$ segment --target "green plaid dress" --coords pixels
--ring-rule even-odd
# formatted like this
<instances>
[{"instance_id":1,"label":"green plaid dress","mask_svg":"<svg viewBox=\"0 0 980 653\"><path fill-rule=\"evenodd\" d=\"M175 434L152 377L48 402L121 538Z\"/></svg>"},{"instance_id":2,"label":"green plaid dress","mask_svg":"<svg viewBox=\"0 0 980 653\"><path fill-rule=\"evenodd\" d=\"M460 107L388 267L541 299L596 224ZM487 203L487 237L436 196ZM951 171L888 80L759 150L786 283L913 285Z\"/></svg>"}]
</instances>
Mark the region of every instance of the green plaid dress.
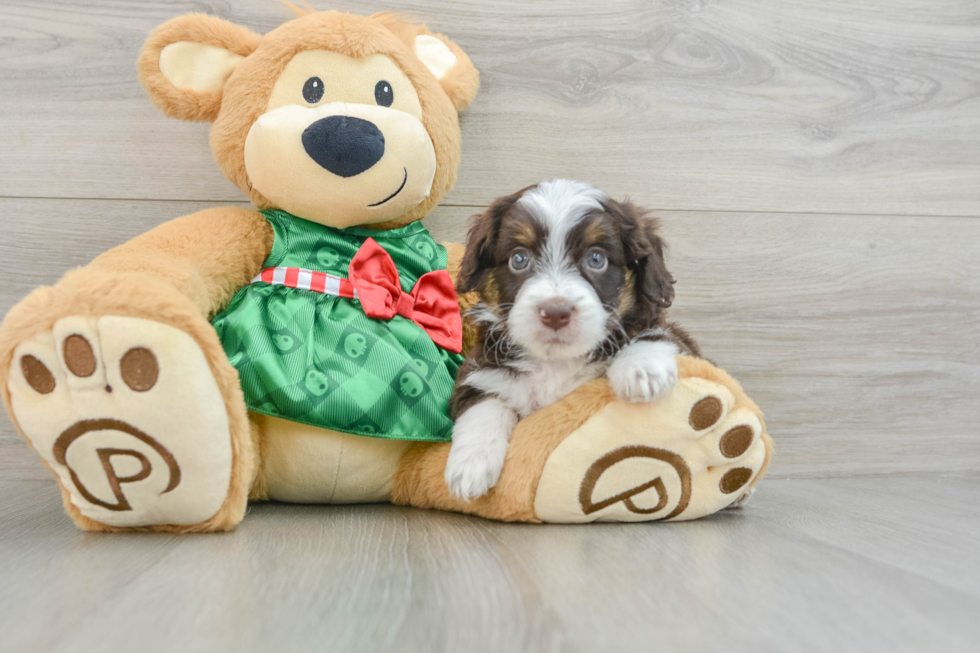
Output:
<instances>
[{"instance_id":1,"label":"green plaid dress","mask_svg":"<svg viewBox=\"0 0 980 653\"><path fill-rule=\"evenodd\" d=\"M450 441L452 426L446 411L456 374L465 357L439 348L419 325L397 314L389 322L366 317L358 300L272 283L254 282L238 291L226 309L212 320L231 364L238 370L247 405L251 411L347 433L390 439L425 441ZM398 269L402 291L410 292L419 278L427 272L447 268L447 253L419 222L389 231L329 228L279 211L262 211L275 233L274 247L263 268L299 268L346 278L350 261L367 238L372 237L393 259Z\"/></svg>"}]
</instances>

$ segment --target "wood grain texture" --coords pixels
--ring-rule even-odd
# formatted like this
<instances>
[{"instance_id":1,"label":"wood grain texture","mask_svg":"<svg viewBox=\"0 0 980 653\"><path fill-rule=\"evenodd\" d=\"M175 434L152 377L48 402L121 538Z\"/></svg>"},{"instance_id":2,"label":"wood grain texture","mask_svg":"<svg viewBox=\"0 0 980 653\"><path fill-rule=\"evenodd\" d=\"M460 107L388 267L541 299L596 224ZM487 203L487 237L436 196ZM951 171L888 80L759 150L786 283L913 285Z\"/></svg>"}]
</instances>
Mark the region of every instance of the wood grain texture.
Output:
<instances>
[{"instance_id":1,"label":"wood grain texture","mask_svg":"<svg viewBox=\"0 0 980 653\"><path fill-rule=\"evenodd\" d=\"M980 394L980 221L960 218L837 216L661 212L662 229L669 245L669 268L678 280L672 316L693 333L708 356L737 377L763 409L778 451L771 473L776 477L818 477L980 469L980 435L976 399ZM0 314L37 285L52 283L66 270L166 220L213 204L177 202L0 199L0 215L31 216L7 226L7 239L0 243L0 268L8 282L0 288ZM17 478L44 478L46 473L5 419L0 422L0 470ZM471 207L440 207L424 222L439 241L463 241Z\"/></svg>"},{"instance_id":2,"label":"wood grain texture","mask_svg":"<svg viewBox=\"0 0 980 653\"><path fill-rule=\"evenodd\" d=\"M779 449L770 476L748 508L685 524L528 527L386 506L338 507L254 505L237 533L224 536L100 536L78 532L63 512L57 487L3 414L0 427L0 651L422 651L975 651L980 632L980 561L976 554L980 508L980 220L980 142L980 6L973 0L625 0L617 3L424 0L312 0L318 6L364 13L381 10L407 11L460 43L482 72L483 91L463 118L463 163L457 187L425 223L440 240L463 240L466 218L497 196L547 177L573 176L660 210L678 290L673 313L718 364L732 372L764 410ZM217 170L207 145L207 126L169 121L154 109L137 82L133 63L148 30L181 13L204 10L264 33L290 16L275 0L0 0L0 316L29 291L119 243L181 214L245 199Z\"/></svg>"},{"instance_id":3,"label":"wood grain texture","mask_svg":"<svg viewBox=\"0 0 980 653\"><path fill-rule=\"evenodd\" d=\"M541 527L492 523L463 516L381 506L349 507L254 506L236 534L220 536L100 536L77 532L62 513L57 493L50 484L1 480L0 524L0 651L406 651L726 651L975 651L980 631L980 570L975 549L980 513L980 478L975 475L768 482L748 506L694 523Z\"/></svg>"},{"instance_id":4,"label":"wood grain texture","mask_svg":"<svg viewBox=\"0 0 980 653\"><path fill-rule=\"evenodd\" d=\"M482 71L483 91L464 118L464 157L458 185L445 202L452 205L482 205L507 190L559 175L589 180L616 194L629 194L656 208L716 210L980 216L980 7L972 0L714 0L625 1L612 4L580 2L338 0L314 5L363 13L389 9L415 15L458 41ZM139 86L133 64L146 33L162 21L189 11L211 12L264 33L291 15L275 0L64 0L40 3L30 0L2 0L0 18L0 196L120 198L239 201L243 195L221 177L209 154L206 125L179 124L158 114Z\"/></svg>"}]
</instances>

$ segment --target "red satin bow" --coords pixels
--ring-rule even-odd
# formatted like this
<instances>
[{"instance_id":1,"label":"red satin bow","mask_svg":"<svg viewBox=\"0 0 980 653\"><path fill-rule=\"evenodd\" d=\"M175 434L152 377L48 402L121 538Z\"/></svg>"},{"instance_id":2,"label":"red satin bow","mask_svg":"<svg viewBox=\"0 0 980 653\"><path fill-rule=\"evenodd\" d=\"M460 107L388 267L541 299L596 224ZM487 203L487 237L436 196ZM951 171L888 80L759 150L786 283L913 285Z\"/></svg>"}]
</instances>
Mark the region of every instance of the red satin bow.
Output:
<instances>
[{"instance_id":1,"label":"red satin bow","mask_svg":"<svg viewBox=\"0 0 980 653\"><path fill-rule=\"evenodd\" d=\"M462 348L462 323L456 293L450 276L446 270L431 271L420 277L410 294L401 289L398 270L391 256L372 238L367 238L350 263L348 277L366 314L371 318L388 321L397 314L412 321L424 329L436 345L453 353L460 353Z\"/></svg>"}]
</instances>

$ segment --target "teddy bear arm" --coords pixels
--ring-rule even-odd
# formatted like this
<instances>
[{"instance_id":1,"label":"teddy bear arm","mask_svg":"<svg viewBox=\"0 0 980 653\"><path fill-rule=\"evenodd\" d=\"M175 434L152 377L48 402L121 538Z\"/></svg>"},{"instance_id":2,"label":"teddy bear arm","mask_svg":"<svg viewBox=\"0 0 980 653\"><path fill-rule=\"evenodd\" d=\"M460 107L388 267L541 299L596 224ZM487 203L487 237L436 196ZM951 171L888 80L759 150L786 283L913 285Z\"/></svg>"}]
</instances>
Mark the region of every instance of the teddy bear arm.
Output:
<instances>
[{"instance_id":1,"label":"teddy bear arm","mask_svg":"<svg viewBox=\"0 0 980 653\"><path fill-rule=\"evenodd\" d=\"M96 258L89 267L94 271L147 274L170 284L192 301L204 316L213 315L229 302L234 293L256 276L272 249L274 237L272 227L259 213L235 207L221 207L202 211L172 220L113 249Z\"/></svg>"}]
</instances>

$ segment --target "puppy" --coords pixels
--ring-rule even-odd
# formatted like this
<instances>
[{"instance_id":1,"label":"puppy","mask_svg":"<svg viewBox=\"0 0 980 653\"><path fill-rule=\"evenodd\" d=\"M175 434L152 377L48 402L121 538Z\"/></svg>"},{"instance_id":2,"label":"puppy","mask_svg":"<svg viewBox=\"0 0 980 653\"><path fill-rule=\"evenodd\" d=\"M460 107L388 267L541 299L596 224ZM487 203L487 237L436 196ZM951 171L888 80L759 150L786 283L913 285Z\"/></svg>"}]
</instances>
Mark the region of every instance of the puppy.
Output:
<instances>
[{"instance_id":1,"label":"puppy","mask_svg":"<svg viewBox=\"0 0 980 653\"><path fill-rule=\"evenodd\" d=\"M457 282L457 292L480 291L482 301L467 316L478 326L478 340L459 372L449 411L456 422L444 479L454 495L468 500L486 493L499 479L511 434L519 419L562 398L580 385L605 374L618 398L639 403L656 399L677 382L677 353L700 355L697 345L684 331L665 320L665 309L672 304L674 280L666 268L656 221L630 202L617 202L585 183L560 179L529 187L496 201L486 212L473 218Z\"/></svg>"}]
</instances>

